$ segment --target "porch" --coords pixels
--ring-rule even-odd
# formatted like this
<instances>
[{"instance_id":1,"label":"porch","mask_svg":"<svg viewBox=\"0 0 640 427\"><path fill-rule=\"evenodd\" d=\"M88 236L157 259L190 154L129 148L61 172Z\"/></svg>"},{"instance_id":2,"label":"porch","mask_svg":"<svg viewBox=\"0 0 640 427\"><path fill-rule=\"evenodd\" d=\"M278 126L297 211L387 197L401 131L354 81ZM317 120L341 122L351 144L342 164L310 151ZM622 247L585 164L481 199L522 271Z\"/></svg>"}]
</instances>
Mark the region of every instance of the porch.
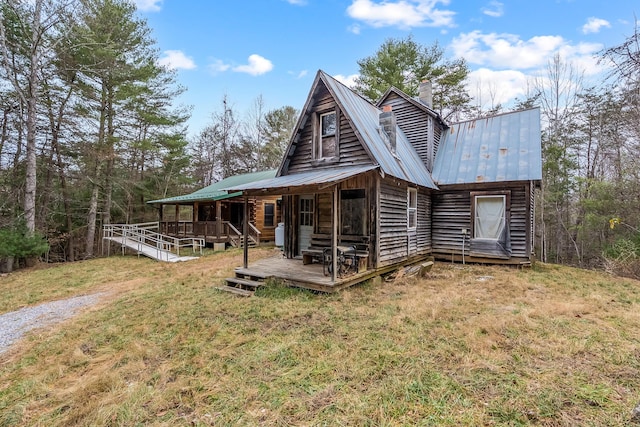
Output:
<instances>
[{"instance_id":1,"label":"porch","mask_svg":"<svg viewBox=\"0 0 640 427\"><path fill-rule=\"evenodd\" d=\"M180 237L194 237L203 238L206 243L228 243L234 247L243 247L243 237L242 226L237 226L229 221L198 221L194 222L182 221L159 221L160 233L171 236ZM255 246L260 244L262 234L255 225L250 222L248 224L248 237L250 246Z\"/></svg>"},{"instance_id":2,"label":"porch","mask_svg":"<svg viewBox=\"0 0 640 427\"><path fill-rule=\"evenodd\" d=\"M229 284L247 282L258 284L269 279L281 280L290 286L317 291L329 293L335 292L398 269L403 265L396 264L376 269L371 269L350 274L342 277L338 276L333 281L330 274L326 276L326 267L321 263L304 264L302 257L292 258L286 258L281 255L277 255L252 262L247 268L239 267L235 269L235 278L226 279Z\"/></svg>"}]
</instances>

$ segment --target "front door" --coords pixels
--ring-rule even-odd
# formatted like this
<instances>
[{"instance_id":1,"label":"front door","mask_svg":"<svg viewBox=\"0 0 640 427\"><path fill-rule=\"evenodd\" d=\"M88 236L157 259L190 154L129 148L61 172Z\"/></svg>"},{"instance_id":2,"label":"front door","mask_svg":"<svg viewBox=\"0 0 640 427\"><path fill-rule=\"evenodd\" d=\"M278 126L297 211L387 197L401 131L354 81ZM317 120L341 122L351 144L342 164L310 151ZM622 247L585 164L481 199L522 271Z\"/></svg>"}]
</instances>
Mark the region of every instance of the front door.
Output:
<instances>
[{"instance_id":1,"label":"front door","mask_svg":"<svg viewBox=\"0 0 640 427\"><path fill-rule=\"evenodd\" d=\"M242 231L244 222L244 203L238 203L232 202L230 205L230 223L239 230Z\"/></svg>"},{"instance_id":2,"label":"front door","mask_svg":"<svg viewBox=\"0 0 640 427\"><path fill-rule=\"evenodd\" d=\"M309 248L312 234L314 229L314 195L306 195L300 196L299 203L299 213L298 249L300 254L303 249Z\"/></svg>"}]
</instances>

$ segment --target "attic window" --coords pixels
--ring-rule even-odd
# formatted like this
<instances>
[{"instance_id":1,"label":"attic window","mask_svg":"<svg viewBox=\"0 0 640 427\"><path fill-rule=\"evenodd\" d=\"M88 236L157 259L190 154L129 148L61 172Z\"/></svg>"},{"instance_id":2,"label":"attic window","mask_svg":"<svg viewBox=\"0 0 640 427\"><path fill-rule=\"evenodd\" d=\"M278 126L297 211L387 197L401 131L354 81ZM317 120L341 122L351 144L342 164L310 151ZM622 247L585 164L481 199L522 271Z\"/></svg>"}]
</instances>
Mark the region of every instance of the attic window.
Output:
<instances>
[{"instance_id":1,"label":"attic window","mask_svg":"<svg viewBox=\"0 0 640 427\"><path fill-rule=\"evenodd\" d=\"M334 136L336 129L336 116L334 111L329 113L325 113L320 115L321 121L321 133L322 137Z\"/></svg>"},{"instance_id":2,"label":"attic window","mask_svg":"<svg viewBox=\"0 0 640 427\"><path fill-rule=\"evenodd\" d=\"M331 111L319 114L318 127L319 125L318 137L316 143L316 149L315 154L317 159L332 158L336 156L337 124L337 115L335 111Z\"/></svg>"}]
</instances>

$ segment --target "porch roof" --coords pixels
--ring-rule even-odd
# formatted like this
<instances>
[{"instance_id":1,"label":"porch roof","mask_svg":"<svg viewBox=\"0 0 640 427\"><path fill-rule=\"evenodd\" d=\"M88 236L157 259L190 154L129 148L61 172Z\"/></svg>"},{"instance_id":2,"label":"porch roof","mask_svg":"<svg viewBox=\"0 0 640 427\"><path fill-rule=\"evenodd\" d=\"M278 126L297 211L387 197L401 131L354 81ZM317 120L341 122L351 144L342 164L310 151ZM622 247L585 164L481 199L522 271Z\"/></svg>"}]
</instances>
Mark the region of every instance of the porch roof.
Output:
<instances>
[{"instance_id":1,"label":"porch roof","mask_svg":"<svg viewBox=\"0 0 640 427\"><path fill-rule=\"evenodd\" d=\"M189 194L176 196L167 198L149 201L146 203L153 204L182 203L200 201L214 201L241 196L242 192L229 192L226 187L241 185L269 178L273 178L276 174L276 170L269 170L265 171L249 173L232 176L215 183Z\"/></svg>"},{"instance_id":2,"label":"porch roof","mask_svg":"<svg viewBox=\"0 0 640 427\"><path fill-rule=\"evenodd\" d=\"M365 166L360 166L340 167L316 170L312 171L282 176L230 187L225 190L230 191L245 191L250 194L256 194L260 192L274 192L285 193L294 189L300 189L301 187L334 184L347 179L353 176L380 168L376 165L367 165Z\"/></svg>"}]
</instances>

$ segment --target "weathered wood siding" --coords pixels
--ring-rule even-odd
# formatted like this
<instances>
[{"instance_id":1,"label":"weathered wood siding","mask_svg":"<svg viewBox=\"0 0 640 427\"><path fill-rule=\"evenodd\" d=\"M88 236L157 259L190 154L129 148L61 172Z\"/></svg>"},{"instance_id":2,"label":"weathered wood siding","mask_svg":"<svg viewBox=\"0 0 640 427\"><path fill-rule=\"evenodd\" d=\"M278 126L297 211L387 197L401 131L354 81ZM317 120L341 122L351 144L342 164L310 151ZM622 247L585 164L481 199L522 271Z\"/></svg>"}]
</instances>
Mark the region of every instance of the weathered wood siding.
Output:
<instances>
[{"instance_id":1,"label":"weathered wood siding","mask_svg":"<svg viewBox=\"0 0 640 427\"><path fill-rule=\"evenodd\" d=\"M291 174L313 170L325 167L335 167L341 164L348 165L367 165L373 163L358 138L347 118L338 108L335 101L321 81L314 96L316 101L303 125L294 139L293 152L289 154L285 162L285 174ZM314 128L317 124L317 120L313 119L314 115L336 109L339 126L336 136L338 160L329 162L315 161L313 157L313 140L315 135Z\"/></svg>"},{"instance_id":2,"label":"weathered wood siding","mask_svg":"<svg viewBox=\"0 0 640 427\"><path fill-rule=\"evenodd\" d=\"M510 190L510 204L507 208L512 252L511 259L521 260L530 259L531 249L531 222L530 185L526 183L499 187L481 186L471 186L464 190L453 190L441 188L442 191L433 193L432 206L432 236L433 254L442 259L459 259L462 255L462 244L463 240L462 229L472 230L471 205L471 191L497 191ZM469 234L465 239L465 254L469 254L470 249Z\"/></svg>"},{"instance_id":3,"label":"weathered wood siding","mask_svg":"<svg viewBox=\"0 0 640 427\"><path fill-rule=\"evenodd\" d=\"M439 143L442 131L440 126L430 114L398 95L392 92L384 101L381 106L390 105L396 117L398 125L407 137L414 147L419 156L429 171L432 171L433 164Z\"/></svg>"},{"instance_id":4,"label":"weathered wood siding","mask_svg":"<svg viewBox=\"0 0 640 427\"><path fill-rule=\"evenodd\" d=\"M416 256L427 254L431 252L431 193L424 189L419 189L418 193L417 214L417 225L415 230L409 230L407 220L407 184L401 181L388 178L380 180L379 208L379 219L378 223L379 229L378 246L378 267L399 263Z\"/></svg>"}]
</instances>

